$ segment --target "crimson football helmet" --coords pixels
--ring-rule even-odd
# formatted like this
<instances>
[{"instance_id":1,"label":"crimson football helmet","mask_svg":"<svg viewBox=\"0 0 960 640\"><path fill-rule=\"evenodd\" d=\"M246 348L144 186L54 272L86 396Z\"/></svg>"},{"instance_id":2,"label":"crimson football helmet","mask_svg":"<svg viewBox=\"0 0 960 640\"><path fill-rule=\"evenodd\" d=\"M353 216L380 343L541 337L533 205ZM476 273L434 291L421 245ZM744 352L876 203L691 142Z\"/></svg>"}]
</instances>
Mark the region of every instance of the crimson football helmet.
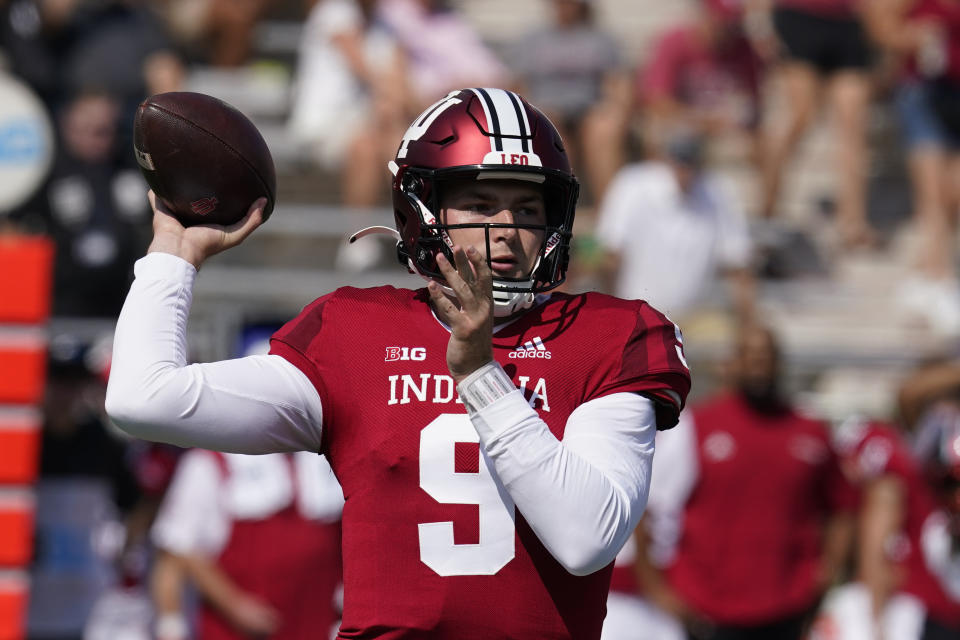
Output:
<instances>
[{"instance_id":1,"label":"crimson football helmet","mask_svg":"<svg viewBox=\"0 0 960 640\"><path fill-rule=\"evenodd\" d=\"M555 288L565 280L579 184L574 176L559 133L546 116L515 93L500 89L473 88L454 91L425 110L405 132L394 161L388 164L393 175L392 195L396 229L399 234L397 249L401 263L426 278L444 281L436 263L436 254L441 251L453 262L448 228L482 227L486 230L488 260L491 227L536 228L544 231L538 259L530 273L520 278L493 277L494 312L496 316L506 316L533 303L535 294ZM547 216L546 225L488 223L452 225L440 224L438 195L445 181L464 178L525 180L540 184L543 193Z\"/></svg>"}]
</instances>

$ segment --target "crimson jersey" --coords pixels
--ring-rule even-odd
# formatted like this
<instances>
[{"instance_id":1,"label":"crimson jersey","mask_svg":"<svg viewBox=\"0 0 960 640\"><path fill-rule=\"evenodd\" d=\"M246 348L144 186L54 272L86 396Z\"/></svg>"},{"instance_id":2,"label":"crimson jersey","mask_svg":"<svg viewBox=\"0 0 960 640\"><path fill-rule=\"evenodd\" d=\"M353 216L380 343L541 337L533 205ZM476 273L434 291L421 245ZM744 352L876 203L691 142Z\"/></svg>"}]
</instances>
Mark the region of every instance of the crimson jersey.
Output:
<instances>
[{"instance_id":1,"label":"crimson jersey","mask_svg":"<svg viewBox=\"0 0 960 640\"><path fill-rule=\"evenodd\" d=\"M889 559L902 569L902 581L897 588L911 594L923 601L931 617L948 625L960 625L960 601L953 600L947 595L936 577L927 565L923 551L923 539L938 516L937 500L905 443L893 428L873 422L849 421L842 426L837 436L839 453L843 456L844 468L852 481L858 485L889 474L901 481L905 491L904 505L905 513L900 534L888 544Z\"/></svg>"},{"instance_id":2,"label":"crimson jersey","mask_svg":"<svg viewBox=\"0 0 960 640\"><path fill-rule=\"evenodd\" d=\"M294 499L288 506L266 517L231 519L229 537L217 560L217 566L241 589L262 599L279 612L280 623L277 630L269 636L273 640L309 640L328 636L327 631L338 621L333 599L341 579L340 523L307 518L301 514ZM207 640L241 640L250 636L237 630L223 613L206 600L202 600L199 609L197 637ZM226 483L230 473L230 468L222 453L206 452L213 455ZM291 474L296 473L292 458L288 458Z\"/></svg>"},{"instance_id":3,"label":"crimson jersey","mask_svg":"<svg viewBox=\"0 0 960 640\"><path fill-rule=\"evenodd\" d=\"M599 638L611 567L581 578L568 573L546 551L484 462L475 431L458 396L444 359L450 333L433 316L426 291L380 287L369 289L342 288L317 300L273 336L271 349L301 369L316 386L324 409L323 448L344 490L343 537L345 601L340 638ZM616 392L638 392L652 397L658 408L658 427L673 426L691 384L675 325L643 302L622 300L599 294L556 294L495 334L494 355L557 438L562 438L567 418L580 403Z\"/></svg>"},{"instance_id":4,"label":"crimson jersey","mask_svg":"<svg viewBox=\"0 0 960 640\"><path fill-rule=\"evenodd\" d=\"M668 576L672 585L685 599L715 622L727 625L759 625L802 612L812 606L819 595L817 577L821 562L823 525L828 515L838 509L853 510L854 495L841 472L824 424L788 411L775 415L757 414L739 395L720 396L693 409L698 476L683 513L683 531Z\"/></svg>"}]
</instances>

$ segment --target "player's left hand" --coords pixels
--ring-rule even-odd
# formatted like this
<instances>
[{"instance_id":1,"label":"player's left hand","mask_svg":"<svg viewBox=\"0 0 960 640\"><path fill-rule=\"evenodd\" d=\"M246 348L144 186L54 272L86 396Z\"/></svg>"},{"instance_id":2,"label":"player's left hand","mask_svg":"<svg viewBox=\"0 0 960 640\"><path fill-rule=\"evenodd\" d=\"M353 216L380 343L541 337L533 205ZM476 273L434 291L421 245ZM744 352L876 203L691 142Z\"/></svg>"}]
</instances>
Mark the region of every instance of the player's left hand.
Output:
<instances>
[{"instance_id":1,"label":"player's left hand","mask_svg":"<svg viewBox=\"0 0 960 640\"><path fill-rule=\"evenodd\" d=\"M451 334L446 355L448 368L456 384L483 365L493 360L492 343L493 313L492 274L485 258L473 247L454 246L453 251L455 266L450 263L443 254L437 254L437 264L449 287L455 293L457 304L446 295L443 289L437 282L431 281L428 286L432 301L441 318L451 326Z\"/></svg>"}]
</instances>

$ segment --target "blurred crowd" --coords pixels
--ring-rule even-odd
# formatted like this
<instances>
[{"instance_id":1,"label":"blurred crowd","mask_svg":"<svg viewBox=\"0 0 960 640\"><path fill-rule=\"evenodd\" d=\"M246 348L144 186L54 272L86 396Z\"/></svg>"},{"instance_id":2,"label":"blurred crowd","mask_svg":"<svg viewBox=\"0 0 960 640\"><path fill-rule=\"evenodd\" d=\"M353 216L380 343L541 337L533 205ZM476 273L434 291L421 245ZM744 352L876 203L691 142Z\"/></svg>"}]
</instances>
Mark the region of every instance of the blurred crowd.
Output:
<instances>
[{"instance_id":1,"label":"blurred crowd","mask_svg":"<svg viewBox=\"0 0 960 640\"><path fill-rule=\"evenodd\" d=\"M328 200L350 210L388 206L386 165L411 118L449 89L497 85L519 91L558 124L582 185L571 286L650 301L680 324L718 309L730 331L728 355L694 372L695 395L678 428L660 435L648 515L618 561L606 638L777 638L913 640L960 637L960 363L941 353L903 376L884 420L850 414L817 421L800 410L785 377L790 365L763 309L763 282L808 274L822 252L837 261L859 256L889 260L907 236L906 274L888 285L891 302L928 331L951 340L960 336L956 227L960 198L960 0L687 0L688 10L634 47L614 27L618 11L657 11L658 4L609 0L538 0L545 20L494 40L483 36L465 8L472 0L0 0L0 104L12 84L29 87L52 126L54 143L46 174L29 195L12 204L0 197L0 232L45 233L56 245L53 308L55 318L115 318L150 237L150 212L131 149L133 109L148 94L186 89L196 69L236 70L259 63L257 28L276 14L300 27L290 49L288 99L280 137L314 174L336 176ZM103 416L104 345L67 337L51 346L30 637L151 638L297 637L292 628L332 628L336 620L338 488L316 459L271 455L258 460L131 442L120 437ZM808 134L825 116L832 191L795 206L786 187ZM382 248L371 239L342 250L335 264L345 278L383 262ZM872 193L874 168L891 163L903 173L903 206L885 218L900 200ZM316 608L299 606L290 585L323 593ZM18 140L0 128L0 170ZM876 136L877 113L886 115L893 142ZM275 580L264 567L283 567ZM730 165L745 168L733 181Z\"/></svg>"}]
</instances>

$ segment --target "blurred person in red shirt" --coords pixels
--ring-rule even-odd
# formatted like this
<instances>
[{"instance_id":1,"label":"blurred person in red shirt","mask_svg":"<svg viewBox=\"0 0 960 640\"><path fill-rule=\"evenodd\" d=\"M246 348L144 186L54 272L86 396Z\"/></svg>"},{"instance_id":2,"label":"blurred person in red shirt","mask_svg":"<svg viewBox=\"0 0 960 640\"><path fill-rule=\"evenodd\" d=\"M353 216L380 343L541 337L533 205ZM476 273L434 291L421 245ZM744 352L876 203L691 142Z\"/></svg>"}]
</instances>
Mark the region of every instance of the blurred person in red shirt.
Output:
<instances>
[{"instance_id":1,"label":"blurred person in red shirt","mask_svg":"<svg viewBox=\"0 0 960 640\"><path fill-rule=\"evenodd\" d=\"M960 630L960 592L952 596L931 565L930 547L937 548L944 532L943 525L946 512L904 436L896 427L853 417L838 427L836 439L845 474L859 490L860 499L855 581L838 588L828 596L815 627L815 640L874 638L905 640L956 638Z\"/></svg>"},{"instance_id":2,"label":"blurred person in red shirt","mask_svg":"<svg viewBox=\"0 0 960 640\"><path fill-rule=\"evenodd\" d=\"M655 42L647 64L638 71L636 90L638 102L644 109L644 141L657 156L669 139L679 133L714 136L733 132L747 134L755 149L760 118L760 95L761 61L741 27L741 14L737 3L724 0L701 0L702 9L694 20L665 31Z\"/></svg>"},{"instance_id":3,"label":"blurred person in red shirt","mask_svg":"<svg viewBox=\"0 0 960 640\"><path fill-rule=\"evenodd\" d=\"M156 635L163 640L186 638L190 625L181 608L180 575L192 581L201 599L195 637L203 640L237 640L253 636L295 640L333 637L338 619L335 596L340 580L340 516L344 497L325 459L311 453L252 456L192 449L183 455L151 532L158 551L152 588L158 612Z\"/></svg>"},{"instance_id":4,"label":"blurred person in red shirt","mask_svg":"<svg viewBox=\"0 0 960 640\"><path fill-rule=\"evenodd\" d=\"M895 100L905 144L913 196L913 214L919 237L917 275L902 284L900 299L906 308L927 320L933 328L949 334L960 334L960 291L955 272L957 207L960 203L960 2L953 0L876 0L866 5L871 32L878 44L897 56L903 62Z\"/></svg>"},{"instance_id":5,"label":"blurred person in red shirt","mask_svg":"<svg viewBox=\"0 0 960 640\"><path fill-rule=\"evenodd\" d=\"M860 0L752 0L746 21L754 40L775 38L780 58L780 84L785 112L783 122L767 128L762 177L761 214L770 218L777 214L783 173L800 140L824 102L829 105L834 119L833 134L838 179L837 220L840 241L845 247L868 246L874 244L874 234L868 223L866 207L866 125L871 96L870 68L872 64L872 52L860 19Z\"/></svg>"},{"instance_id":6,"label":"blurred person in red shirt","mask_svg":"<svg viewBox=\"0 0 960 640\"><path fill-rule=\"evenodd\" d=\"M795 411L781 386L781 359L778 341L769 327L745 325L738 332L732 366L736 388L699 403L683 415L681 429L691 430L692 437L658 441L657 463L672 469L672 502L681 508L681 527L674 556L665 569L664 579L648 581L642 586L650 599L685 622L692 637L712 640L776 638L782 640L802 637L824 590L836 579L846 558L852 531L853 492L841 472L826 426ZM649 556L638 553L640 562Z\"/></svg>"}]
</instances>

